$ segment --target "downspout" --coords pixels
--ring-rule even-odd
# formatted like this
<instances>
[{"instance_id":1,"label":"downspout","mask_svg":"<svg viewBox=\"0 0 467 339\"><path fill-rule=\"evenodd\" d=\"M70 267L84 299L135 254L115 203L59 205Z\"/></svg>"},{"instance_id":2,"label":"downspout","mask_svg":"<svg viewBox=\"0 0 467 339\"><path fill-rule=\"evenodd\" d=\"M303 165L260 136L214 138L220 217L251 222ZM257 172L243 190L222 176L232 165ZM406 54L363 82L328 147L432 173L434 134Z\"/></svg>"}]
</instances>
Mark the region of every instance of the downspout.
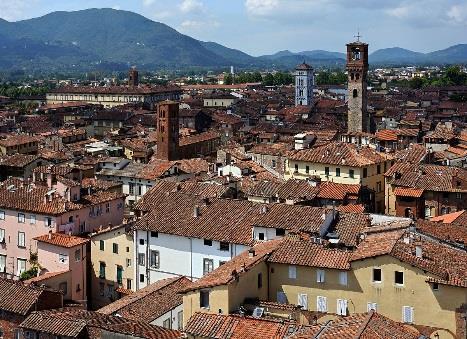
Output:
<instances>
[{"instance_id":1,"label":"downspout","mask_svg":"<svg viewBox=\"0 0 467 339\"><path fill-rule=\"evenodd\" d=\"M149 254L150 256L149 243L149 232L150 231L146 230L146 254L147 252L146 259L146 286L149 286L150 282L150 274L149 263L150 259Z\"/></svg>"},{"instance_id":2,"label":"downspout","mask_svg":"<svg viewBox=\"0 0 467 339\"><path fill-rule=\"evenodd\" d=\"M192 244L192 240L193 240L190 236L190 278L192 282L193 280L193 257Z\"/></svg>"},{"instance_id":3,"label":"downspout","mask_svg":"<svg viewBox=\"0 0 467 339\"><path fill-rule=\"evenodd\" d=\"M137 230L135 230L134 233L134 255L133 259L135 268L135 277L134 275L136 291L139 290L139 272L138 253L138 249L137 234Z\"/></svg>"}]
</instances>

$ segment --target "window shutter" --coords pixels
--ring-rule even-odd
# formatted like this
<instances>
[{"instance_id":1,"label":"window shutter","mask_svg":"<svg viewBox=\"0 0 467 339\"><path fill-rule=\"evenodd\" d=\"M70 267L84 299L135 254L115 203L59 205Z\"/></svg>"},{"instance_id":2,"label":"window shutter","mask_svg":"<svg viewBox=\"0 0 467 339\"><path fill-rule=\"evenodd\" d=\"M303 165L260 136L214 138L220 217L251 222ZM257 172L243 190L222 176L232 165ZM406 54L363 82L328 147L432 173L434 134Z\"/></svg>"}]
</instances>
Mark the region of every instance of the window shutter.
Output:
<instances>
[{"instance_id":1,"label":"window shutter","mask_svg":"<svg viewBox=\"0 0 467 339\"><path fill-rule=\"evenodd\" d=\"M317 308L319 312L327 312L327 301L326 297L322 296L317 296Z\"/></svg>"},{"instance_id":2,"label":"window shutter","mask_svg":"<svg viewBox=\"0 0 467 339\"><path fill-rule=\"evenodd\" d=\"M317 282L324 282L325 280L325 271L320 269L318 270L317 271Z\"/></svg>"},{"instance_id":3,"label":"window shutter","mask_svg":"<svg viewBox=\"0 0 467 339\"><path fill-rule=\"evenodd\" d=\"M413 323L413 307L407 306L403 306L403 322L408 323Z\"/></svg>"},{"instance_id":4,"label":"window shutter","mask_svg":"<svg viewBox=\"0 0 467 339\"><path fill-rule=\"evenodd\" d=\"M347 284L347 272L340 272L339 275L339 281L340 285L342 285L346 286Z\"/></svg>"},{"instance_id":5,"label":"window shutter","mask_svg":"<svg viewBox=\"0 0 467 339\"><path fill-rule=\"evenodd\" d=\"M280 291L278 292L277 293L277 302L280 304L285 304L287 303L287 299L285 293L281 291Z\"/></svg>"},{"instance_id":6,"label":"window shutter","mask_svg":"<svg viewBox=\"0 0 467 339\"><path fill-rule=\"evenodd\" d=\"M289 279L296 279L296 266L290 265L289 268Z\"/></svg>"},{"instance_id":7,"label":"window shutter","mask_svg":"<svg viewBox=\"0 0 467 339\"><path fill-rule=\"evenodd\" d=\"M298 294L298 305L302 306L302 307L303 310L307 310L307 303L308 305L307 298L307 294Z\"/></svg>"}]
</instances>

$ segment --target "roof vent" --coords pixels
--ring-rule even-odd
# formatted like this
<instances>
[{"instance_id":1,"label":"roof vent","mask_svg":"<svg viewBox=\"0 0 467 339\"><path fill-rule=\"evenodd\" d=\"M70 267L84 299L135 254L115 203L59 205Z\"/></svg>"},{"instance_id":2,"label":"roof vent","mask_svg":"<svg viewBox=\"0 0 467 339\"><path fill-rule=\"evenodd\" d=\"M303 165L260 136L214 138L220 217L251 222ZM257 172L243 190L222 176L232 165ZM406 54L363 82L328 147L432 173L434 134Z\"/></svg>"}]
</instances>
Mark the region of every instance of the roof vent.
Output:
<instances>
[{"instance_id":1,"label":"roof vent","mask_svg":"<svg viewBox=\"0 0 467 339\"><path fill-rule=\"evenodd\" d=\"M200 210L199 206L195 206L194 208L193 217L195 218L199 217L200 211Z\"/></svg>"},{"instance_id":2,"label":"roof vent","mask_svg":"<svg viewBox=\"0 0 467 339\"><path fill-rule=\"evenodd\" d=\"M417 258L423 258L423 254L422 247L419 245L418 244L415 248L415 254Z\"/></svg>"},{"instance_id":3,"label":"roof vent","mask_svg":"<svg viewBox=\"0 0 467 339\"><path fill-rule=\"evenodd\" d=\"M251 258L255 257L256 254L254 249L252 248L248 251L248 255L250 259Z\"/></svg>"}]
</instances>

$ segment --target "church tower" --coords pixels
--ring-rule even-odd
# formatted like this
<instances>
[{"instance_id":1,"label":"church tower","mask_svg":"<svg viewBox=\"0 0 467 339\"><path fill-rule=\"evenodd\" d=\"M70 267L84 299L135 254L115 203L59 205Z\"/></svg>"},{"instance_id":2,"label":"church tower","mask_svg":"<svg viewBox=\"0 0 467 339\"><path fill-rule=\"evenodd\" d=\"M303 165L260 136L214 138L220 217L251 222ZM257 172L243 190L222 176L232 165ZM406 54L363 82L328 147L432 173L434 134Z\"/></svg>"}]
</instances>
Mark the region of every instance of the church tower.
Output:
<instances>
[{"instance_id":1,"label":"church tower","mask_svg":"<svg viewBox=\"0 0 467 339\"><path fill-rule=\"evenodd\" d=\"M133 67L129 70L128 79L128 86L131 87L137 87L139 84L139 76L138 72L135 67Z\"/></svg>"},{"instance_id":2,"label":"church tower","mask_svg":"<svg viewBox=\"0 0 467 339\"><path fill-rule=\"evenodd\" d=\"M348 73L348 132L369 132L370 126L370 121L367 110L367 87L368 65L368 44L359 41L360 36L357 34L357 41L347 44L347 64L346 68Z\"/></svg>"},{"instance_id":3,"label":"church tower","mask_svg":"<svg viewBox=\"0 0 467 339\"><path fill-rule=\"evenodd\" d=\"M309 65L304 62L297 66L295 70L295 106L309 106L313 105L313 95L314 79L314 75L313 68Z\"/></svg>"},{"instance_id":4,"label":"church tower","mask_svg":"<svg viewBox=\"0 0 467 339\"><path fill-rule=\"evenodd\" d=\"M157 107L157 158L161 160L167 160L171 161L179 159L179 105L177 102L169 101L161 101Z\"/></svg>"}]
</instances>

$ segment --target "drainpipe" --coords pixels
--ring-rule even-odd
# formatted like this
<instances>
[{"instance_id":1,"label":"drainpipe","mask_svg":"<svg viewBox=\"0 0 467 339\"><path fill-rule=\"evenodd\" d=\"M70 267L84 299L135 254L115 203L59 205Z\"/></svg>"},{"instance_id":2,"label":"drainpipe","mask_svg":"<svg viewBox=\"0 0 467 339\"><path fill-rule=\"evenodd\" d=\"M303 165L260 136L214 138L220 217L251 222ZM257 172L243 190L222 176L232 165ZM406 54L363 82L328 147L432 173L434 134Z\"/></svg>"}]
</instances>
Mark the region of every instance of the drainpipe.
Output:
<instances>
[{"instance_id":1,"label":"drainpipe","mask_svg":"<svg viewBox=\"0 0 467 339\"><path fill-rule=\"evenodd\" d=\"M150 274L149 263L150 259L149 254L150 256L149 243L149 232L150 231L146 230L146 254L147 252L146 259L146 286L149 286L150 282Z\"/></svg>"},{"instance_id":2,"label":"drainpipe","mask_svg":"<svg viewBox=\"0 0 467 339\"><path fill-rule=\"evenodd\" d=\"M193 240L190 236L190 278L193 282L193 258L192 241Z\"/></svg>"}]
</instances>

